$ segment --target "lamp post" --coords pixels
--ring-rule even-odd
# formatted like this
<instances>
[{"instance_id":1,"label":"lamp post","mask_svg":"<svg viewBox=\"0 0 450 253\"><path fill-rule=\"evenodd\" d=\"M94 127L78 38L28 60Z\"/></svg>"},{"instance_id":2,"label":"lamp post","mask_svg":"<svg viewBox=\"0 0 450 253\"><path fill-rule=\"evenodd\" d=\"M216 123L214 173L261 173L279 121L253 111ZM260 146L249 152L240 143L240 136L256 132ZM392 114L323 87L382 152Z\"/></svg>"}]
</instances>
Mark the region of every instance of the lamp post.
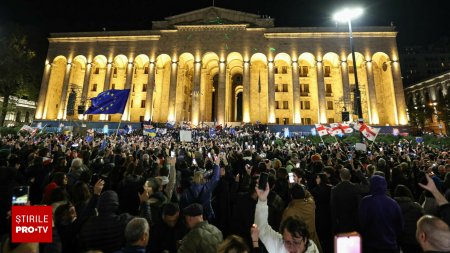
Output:
<instances>
[{"instance_id":1,"label":"lamp post","mask_svg":"<svg viewBox=\"0 0 450 253\"><path fill-rule=\"evenodd\" d=\"M353 66L354 75L355 81L354 100L354 112L358 117L358 121L362 122L363 120L362 110L361 103L361 94L359 88L357 70L356 65L356 61L354 49L351 20L356 18L360 16L364 11L360 8L346 8L334 14L333 19L338 22L347 22L349 27L349 36Z\"/></svg>"}]
</instances>

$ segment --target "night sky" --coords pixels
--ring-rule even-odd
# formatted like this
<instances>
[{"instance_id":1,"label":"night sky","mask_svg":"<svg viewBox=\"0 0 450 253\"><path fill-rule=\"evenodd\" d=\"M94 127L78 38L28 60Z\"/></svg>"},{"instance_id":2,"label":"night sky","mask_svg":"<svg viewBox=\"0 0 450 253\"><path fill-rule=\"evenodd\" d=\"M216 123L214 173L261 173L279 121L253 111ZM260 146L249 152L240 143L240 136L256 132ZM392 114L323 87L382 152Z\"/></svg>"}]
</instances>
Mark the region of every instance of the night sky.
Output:
<instances>
[{"instance_id":1,"label":"night sky","mask_svg":"<svg viewBox=\"0 0 450 253\"><path fill-rule=\"evenodd\" d=\"M13 22L23 27L29 37L30 45L38 54L38 58L45 59L48 45L47 38L49 33L60 32L101 31L103 27L107 30L143 30L151 28L151 21L164 19L164 17L211 6L213 1L201 0L76 0L69 1L62 0L0 0L0 26ZM367 26L388 26L392 21L399 31L398 40L399 48L409 45L425 44L435 41L443 36L449 36L450 32L448 28L450 8L446 1L434 0L375 0L355 1L333 0L280 0L276 1L254 0L215 0L215 6L269 16L275 19L275 26L292 26L297 27L320 26L335 26L331 16L338 8L355 2L366 10L364 16L353 22L354 26L362 25Z\"/></svg>"}]
</instances>

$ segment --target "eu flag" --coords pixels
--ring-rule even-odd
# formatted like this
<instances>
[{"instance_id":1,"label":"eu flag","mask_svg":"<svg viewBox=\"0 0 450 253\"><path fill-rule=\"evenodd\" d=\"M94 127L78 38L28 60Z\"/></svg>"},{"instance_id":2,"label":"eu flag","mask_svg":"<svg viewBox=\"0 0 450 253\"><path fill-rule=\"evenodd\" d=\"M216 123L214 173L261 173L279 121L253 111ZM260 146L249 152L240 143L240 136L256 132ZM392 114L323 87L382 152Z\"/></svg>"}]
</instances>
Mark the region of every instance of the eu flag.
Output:
<instances>
[{"instance_id":1,"label":"eu flag","mask_svg":"<svg viewBox=\"0 0 450 253\"><path fill-rule=\"evenodd\" d=\"M111 89L113 90L108 90L100 93L97 97L91 98L91 102L92 104L84 114L114 114L118 113L122 114L123 113L130 93L130 89L117 90Z\"/></svg>"}]
</instances>

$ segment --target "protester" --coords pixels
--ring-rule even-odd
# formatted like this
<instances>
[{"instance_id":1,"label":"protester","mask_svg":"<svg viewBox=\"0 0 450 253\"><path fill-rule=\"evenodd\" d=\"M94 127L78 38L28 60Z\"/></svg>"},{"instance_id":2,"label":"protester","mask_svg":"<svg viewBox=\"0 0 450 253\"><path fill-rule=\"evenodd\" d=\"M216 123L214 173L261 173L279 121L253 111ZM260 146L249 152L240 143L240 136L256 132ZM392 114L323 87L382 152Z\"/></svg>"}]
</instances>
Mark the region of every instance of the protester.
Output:
<instances>
[{"instance_id":1,"label":"protester","mask_svg":"<svg viewBox=\"0 0 450 253\"><path fill-rule=\"evenodd\" d=\"M400 252L400 248L397 242L404 228L404 222L400 207L393 199L387 196L387 183L384 177L375 175L370 178L370 191L371 195L364 197L361 201L359 209L359 218L360 230L363 237L363 246L364 252L370 253L373 252L389 252L396 253Z\"/></svg>"},{"instance_id":2,"label":"protester","mask_svg":"<svg viewBox=\"0 0 450 253\"><path fill-rule=\"evenodd\" d=\"M148 243L149 239L149 229L150 231L149 225L146 219L142 218L134 218L129 221L125 228L125 232L126 246L120 250L115 253L146 253L146 247Z\"/></svg>"},{"instance_id":3,"label":"protester","mask_svg":"<svg viewBox=\"0 0 450 253\"><path fill-rule=\"evenodd\" d=\"M424 253L430 252L428 253L450 252L450 230L448 225L440 219L436 217L428 215L424 215L426 216L421 217L417 223L417 230L416 234L417 240L422 248Z\"/></svg>"},{"instance_id":4,"label":"protester","mask_svg":"<svg viewBox=\"0 0 450 253\"><path fill-rule=\"evenodd\" d=\"M193 253L197 252L212 253L216 252L218 246L223 240L222 232L216 227L208 223L208 221L204 220L203 217L204 214L202 205L197 203L193 203L185 208L183 210L187 226L190 230L186 236L182 239L181 244L178 250L178 253Z\"/></svg>"},{"instance_id":5,"label":"protester","mask_svg":"<svg viewBox=\"0 0 450 253\"><path fill-rule=\"evenodd\" d=\"M294 217L290 217L283 221L280 228L281 234L273 230L268 223L268 214L267 197L270 191L268 183L264 191L255 187L258 197L258 201L255 212L255 223L259 230L259 235L262 242L269 253L287 252L306 253L318 253L319 251L316 245L309 237L309 232L305 223L301 219Z\"/></svg>"}]
</instances>

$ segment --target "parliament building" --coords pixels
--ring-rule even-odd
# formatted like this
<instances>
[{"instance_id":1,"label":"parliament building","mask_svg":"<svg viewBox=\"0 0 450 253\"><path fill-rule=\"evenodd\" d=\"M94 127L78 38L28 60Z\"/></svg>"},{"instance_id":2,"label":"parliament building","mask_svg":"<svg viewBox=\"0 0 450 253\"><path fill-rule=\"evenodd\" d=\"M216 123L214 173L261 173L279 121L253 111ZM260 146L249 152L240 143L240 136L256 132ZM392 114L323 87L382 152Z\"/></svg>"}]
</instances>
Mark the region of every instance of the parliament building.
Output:
<instances>
[{"instance_id":1,"label":"parliament building","mask_svg":"<svg viewBox=\"0 0 450 253\"><path fill-rule=\"evenodd\" d=\"M328 27L275 27L273 18L216 7L208 7L152 22L152 29L139 31L109 31L50 34L49 47L35 117L40 120L73 120L83 119L95 122L116 122L120 121L137 122L150 120L154 122L188 121L195 125L204 122L217 122L223 124L230 122L257 122L273 124L310 124L341 122L343 110L352 112L355 82L354 64L356 68L361 95L363 117L366 123L377 125L407 125L406 108L394 27L354 27L353 34L356 62L352 61L347 25ZM82 115L90 104L90 99L109 89L131 89L127 105L123 114L107 115Z\"/></svg>"}]
</instances>

